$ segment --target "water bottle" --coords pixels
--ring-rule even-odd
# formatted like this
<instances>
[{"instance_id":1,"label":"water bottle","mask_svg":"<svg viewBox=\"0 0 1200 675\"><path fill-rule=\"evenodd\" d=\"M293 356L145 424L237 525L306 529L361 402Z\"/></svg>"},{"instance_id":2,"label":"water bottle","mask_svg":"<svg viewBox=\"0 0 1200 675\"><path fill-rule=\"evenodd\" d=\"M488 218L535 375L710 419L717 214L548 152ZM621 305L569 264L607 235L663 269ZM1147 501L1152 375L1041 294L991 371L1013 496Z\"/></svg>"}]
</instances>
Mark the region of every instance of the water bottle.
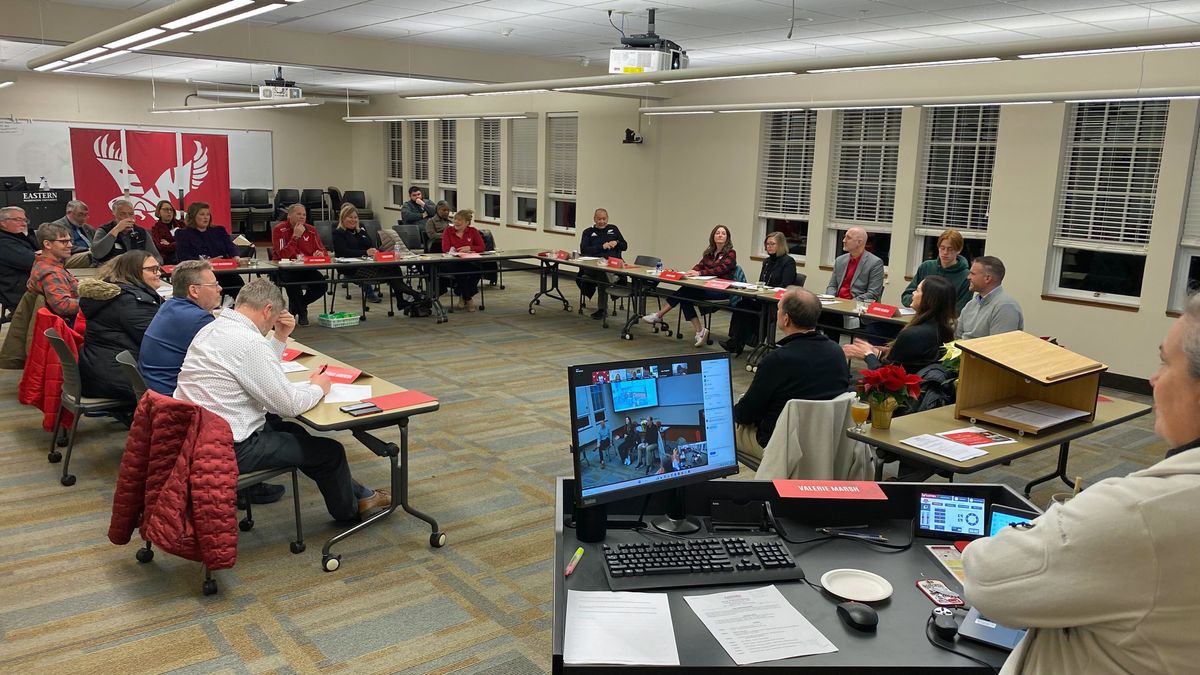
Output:
<instances>
[{"instance_id":1,"label":"water bottle","mask_svg":"<svg viewBox=\"0 0 1200 675\"><path fill-rule=\"evenodd\" d=\"M45 176L40 176L39 190L44 191L49 191L50 187L48 181Z\"/></svg>"},{"instance_id":2,"label":"water bottle","mask_svg":"<svg viewBox=\"0 0 1200 675\"><path fill-rule=\"evenodd\" d=\"M661 260L656 261L656 275L660 275L663 271L663 264Z\"/></svg>"},{"instance_id":3,"label":"water bottle","mask_svg":"<svg viewBox=\"0 0 1200 675\"><path fill-rule=\"evenodd\" d=\"M396 258L401 258L401 249L400 242L396 239L392 248L392 252Z\"/></svg>"}]
</instances>

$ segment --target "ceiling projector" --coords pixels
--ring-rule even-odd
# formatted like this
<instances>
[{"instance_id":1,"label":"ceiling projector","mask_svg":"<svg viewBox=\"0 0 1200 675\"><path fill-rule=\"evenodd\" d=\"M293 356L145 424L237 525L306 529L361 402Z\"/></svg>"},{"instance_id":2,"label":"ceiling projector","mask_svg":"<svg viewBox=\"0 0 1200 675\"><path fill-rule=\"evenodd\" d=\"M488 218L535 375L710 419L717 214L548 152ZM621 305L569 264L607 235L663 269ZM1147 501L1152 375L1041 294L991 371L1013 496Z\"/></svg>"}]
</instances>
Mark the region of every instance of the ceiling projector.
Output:
<instances>
[{"instance_id":1,"label":"ceiling projector","mask_svg":"<svg viewBox=\"0 0 1200 675\"><path fill-rule=\"evenodd\" d=\"M686 51L673 41L665 39L655 33L655 9L648 9L648 28L645 34L621 37L620 41L624 47L610 49L609 74L633 74L683 69L688 66L688 57Z\"/></svg>"},{"instance_id":2,"label":"ceiling projector","mask_svg":"<svg viewBox=\"0 0 1200 675\"><path fill-rule=\"evenodd\" d=\"M264 84L258 88L260 100L293 100L302 98L302 92L301 88L295 86L295 82L284 79L281 67L277 67L274 79L270 79L264 80Z\"/></svg>"}]
</instances>

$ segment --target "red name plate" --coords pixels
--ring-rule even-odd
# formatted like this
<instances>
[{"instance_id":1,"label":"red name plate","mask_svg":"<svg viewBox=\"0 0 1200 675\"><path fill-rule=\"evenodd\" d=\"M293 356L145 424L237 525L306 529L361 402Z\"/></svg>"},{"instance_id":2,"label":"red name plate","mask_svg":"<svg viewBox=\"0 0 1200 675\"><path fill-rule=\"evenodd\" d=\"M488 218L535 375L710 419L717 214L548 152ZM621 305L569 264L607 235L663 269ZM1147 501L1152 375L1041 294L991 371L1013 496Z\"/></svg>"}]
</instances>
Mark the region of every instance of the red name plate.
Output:
<instances>
[{"instance_id":1,"label":"red name plate","mask_svg":"<svg viewBox=\"0 0 1200 675\"><path fill-rule=\"evenodd\" d=\"M726 279L712 279L706 281L704 285L706 287L721 290L729 288L732 282Z\"/></svg>"},{"instance_id":2,"label":"red name plate","mask_svg":"<svg viewBox=\"0 0 1200 675\"><path fill-rule=\"evenodd\" d=\"M374 260L378 262L392 261L396 261L396 255L394 251L387 251L385 252L381 251L374 254Z\"/></svg>"},{"instance_id":3,"label":"red name plate","mask_svg":"<svg viewBox=\"0 0 1200 675\"><path fill-rule=\"evenodd\" d=\"M845 499L858 500L885 500L888 498L876 482L868 481L832 481L810 480L774 480L773 482L780 497L787 498Z\"/></svg>"},{"instance_id":4,"label":"red name plate","mask_svg":"<svg viewBox=\"0 0 1200 675\"><path fill-rule=\"evenodd\" d=\"M774 296L775 299L781 299L788 290L784 288L775 291Z\"/></svg>"},{"instance_id":5,"label":"red name plate","mask_svg":"<svg viewBox=\"0 0 1200 675\"><path fill-rule=\"evenodd\" d=\"M559 250L555 252L554 257L559 260L569 260L569 253L564 250Z\"/></svg>"},{"instance_id":6,"label":"red name plate","mask_svg":"<svg viewBox=\"0 0 1200 675\"><path fill-rule=\"evenodd\" d=\"M537 253L538 258L539 257L549 257L551 253L550 251L541 251Z\"/></svg>"},{"instance_id":7,"label":"red name plate","mask_svg":"<svg viewBox=\"0 0 1200 675\"><path fill-rule=\"evenodd\" d=\"M680 272L673 270L664 270L659 276L660 279L669 280L678 280L682 279L684 275Z\"/></svg>"},{"instance_id":8,"label":"red name plate","mask_svg":"<svg viewBox=\"0 0 1200 675\"><path fill-rule=\"evenodd\" d=\"M870 315L888 318L895 316L897 309L897 307L877 302L871 302L868 306L865 313Z\"/></svg>"},{"instance_id":9,"label":"red name plate","mask_svg":"<svg viewBox=\"0 0 1200 675\"><path fill-rule=\"evenodd\" d=\"M322 256L309 256L305 258L304 263L309 265L324 264L328 264L331 262L331 258L327 255Z\"/></svg>"},{"instance_id":10,"label":"red name plate","mask_svg":"<svg viewBox=\"0 0 1200 675\"><path fill-rule=\"evenodd\" d=\"M213 258L208 260L213 270L218 270L233 269L237 268L238 264L236 259L228 258Z\"/></svg>"},{"instance_id":11,"label":"red name plate","mask_svg":"<svg viewBox=\"0 0 1200 675\"><path fill-rule=\"evenodd\" d=\"M607 266L614 268L624 268L624 262L621 258L613 257L608 257L606 261Z\"/></svg>"},{"instance_id":12,"label":"red name plate","mask_svg":"<svg viewBox=\"0 0 1200 675\"><path fill-rule=\"evenodd\" d=\"M281 354L282 361L291 361L306 353L301 350L290 348L285 348Z\"/></svg>"},{"instance_id":13,"label":"red name plate","mask_svg":"<svg viewBox=\"0 0 1200 675\"><path fill-rule=\"evenodd\" d=\"M324 374L334 381L345 383L352 383L358 378L362 371L358 369L333 366L329 366L324 369Z\"/></svg>"},{"instance_id":14,"label":"red name plate","mask_svg":"<svg viewBox=\"0 0 1200 675\"><path fill-rule=\"evenodd\" d=\"M160 267L163 274L170 275L173 271L175 265L164 265Z\"/></svg>"}]
</instances>

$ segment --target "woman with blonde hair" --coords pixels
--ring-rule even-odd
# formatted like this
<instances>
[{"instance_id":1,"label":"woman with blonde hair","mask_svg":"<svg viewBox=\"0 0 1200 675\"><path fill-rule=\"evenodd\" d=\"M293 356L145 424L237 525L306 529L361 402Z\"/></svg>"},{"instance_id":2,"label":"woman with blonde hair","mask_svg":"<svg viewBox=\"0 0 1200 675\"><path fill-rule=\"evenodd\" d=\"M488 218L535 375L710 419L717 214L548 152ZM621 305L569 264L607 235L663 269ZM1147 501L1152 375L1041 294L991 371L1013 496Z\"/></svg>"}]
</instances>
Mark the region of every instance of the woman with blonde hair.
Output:
<instances>
[{"instance_id":1,"label":"woman with blonde hair","mask_svg":"<svg viewBox=\"0 0 1200 675\"><path fill-rule=\"evenodd\" d=\"M763 244L767 257L762 263L758 282L769 287L788 287L796 284L797 277L795 263L789 254L786 238L781 232L776 231L768 234ZM761 302L750 298L743 298L738 305L737 311L733 312L730 320L728 340L719 343L722 348L736 356L741 354L746 344L758 344L758 316Z\"/></svg>"},{"instance_id":2,"label":"woman with blonde hair","mask_svg":"<svg viewBox=\"0 0 1200 675\"><path fill-rule=\"evenodd\" d=\"M360 227L358 210L353 204L346 202L340 208L337 225L332 234L334 255L340 258L361 258L373 256L378 252L365 228ZM382 302L382 295L375 285L364 281L378 276L374 268L361 268L352 271L345 276L356 280L366 299L373 303Z\"/></svg>"},{"instance_id":3,"label":"woman with blonde hair","mask_svg":"<svg viewBox=\"0 0 1200 675\"><path fill-rule=\"evenodd\" d=\"M485 246L481 233L472 226L474 211L470 209L462 209L454 215L453 226L444 230L442 238L442 251L454 255L466 253L483 253ZM461 262L445 263L445 271L452 275L452 286L454 293L460 297L464 308L469 312L475 311L476 307L473 299L482 276L476 263Z\"/></svg>"}]
</instances>

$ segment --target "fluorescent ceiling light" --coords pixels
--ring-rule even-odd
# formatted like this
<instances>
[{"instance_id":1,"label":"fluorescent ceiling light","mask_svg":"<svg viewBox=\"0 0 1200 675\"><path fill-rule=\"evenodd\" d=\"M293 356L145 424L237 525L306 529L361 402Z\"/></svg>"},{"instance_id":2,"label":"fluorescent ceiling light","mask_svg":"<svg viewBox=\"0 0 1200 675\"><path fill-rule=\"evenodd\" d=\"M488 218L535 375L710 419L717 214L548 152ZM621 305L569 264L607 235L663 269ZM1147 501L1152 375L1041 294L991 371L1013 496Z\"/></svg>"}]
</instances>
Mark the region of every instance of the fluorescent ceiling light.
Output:
<instances>
[{"instance_id":1,"label":"fluorescent ceiling light","mask_svg":"<svg viewBox=\"0 0 1200 675\"><path fill-rule=\"evenodd\" d=\"M10 86L16 83L15 82L15 81L10 80L8 81L4 81L0 82L0 89Z\"/></svg>"},{"instance_id":2,"label":"fluorescent ceiling light","mask_svg":"<svg viewBox=\"0 0 1200 675\"><path fill-rule=\"evenodd\" d=\"M60 60L36 67L34 70L39 72L43 72L55 69L68 64L68 62L64 60Z\"/></svg>"},{"instance_id":3,"label":"fluorescent ceiling light","mask_svg":"<svg viewBox=\"0 0 1200 675\"><path fill-rule=\"evenodd\" d=\"M643 113L649 116L687 115L712 114L716 111L710 110L695 110L693 111L671 111L649 112Z\"/></svg>"},{"instance_id":4,"label":"fluorescent ceiling light","mask_svg":"<svg viewBox=\"0 0 1200 675\"><path fill-rule=\"evenodd\" d=\"M107 60L114 57L131 53L127 50L116 50L89 60L84 63L88 64L92 64Z\"/></svg>"},{"instance_id":5,"label":"fluorescent ceiling light","mask_svg":"<svg viewBox=\"0 0 1200 675\"><path fill-rule=\"evenodd\" d=\"M74 69L83 67L87 62L78 62L73 64L70 64L57 70L58 73L73 71Z\"/></svg>"},{"instance_id":6,"label":"fluorescent ceiling light","mask_svg":"<svg viewBox=\"0 0 1200 675\"><path fill-rule=\"evenodd\" d=\"M262 101L251 101L209 104L194 106L187 106L152 108L148 111L155 114L170 113L213 112L232 110L247 110L302 107L321 105L321 102L307 101L302 99L283 103L266 100Z\"/></svg>"},{"instance_id":7,"label":"fluorescent ceiling light","mask_svg":"<svg viewBox=\"0 0 1200 675\"><path fill-rule=\"evenodd\" d=\"M793 107L782 107L780 108L765 108L743 109L724 109L715 111L722 114L749 113L787 112L797 112L806 110L805 108Z\"/></svg>"},{"instance_id":8,"label":"fluorescent ceiling light","mask_svg":"<svg viewBox=\"0 0 1200 675\"><path fill-rule=\"evenodd\" d=\"M162 27L169 30L174 30L185 27L228 12L246 5L253 4L253 0L230 0L224 3L164 24Z\"/></svg>"},{"instance_id":9,"label":"fluorescent ceiling light","mask_svg":"<svg viewBox=\"0 0 1200 675\"><path fill-rule=\"evenodd\" d=\"M133 46L129 48L132 51L138 51L152 47L174 40L188 36L193 35L193 33L186 31L173 34L142 44Z\"/></svg>"},{"instance_id":10,"label":"fluorescent ceiling light","mask_svg":"<svg viewBox=\"0 0 1200 675\"><path fill-rule=\"evenodd\" d=\"M823 73L851 72L879 70L888 70L937 66L995 62L1000 60L1000 57L986 57L947 60L875 65L817 69L812 69L805 71L810 74Z\"/></svg>"},{"instance_id":11,"label":"fluorescent ceiling light","mask_svg":"<svg viewBox=\"0 0 1200 675\"><path fill-rule=\"evenodd\" d=\"M444 94L432 95L416 96L404 97L409 100L431 100L442 99L465 98L469 95L464 93L460 93L458 94Z\"/></svg>"},{"instance_id":12,"label":"fluorescent ceiling light","mask_svg":"<svg viewBox=\"0 0 1200 675\"><path fill-rule=\"evenodd\" d=\"M527 89L525 90L504 91L486 92L479 92L471 93L470 96L491 96L514 95L524 94L549 93L549 89Z\"/></svg>"},{"instance_id":13,"label":"fluorescent ceiling light","mask_svg":"<svg viewBox=\"0 0 1200 675\"><path fill-rule=\"evenodd\" d=\"M461 113L449 113L444 115L414 114L402 115L348 116L342 117L343 121L351 123L392 122L403 121L422 121L478 119L536 119L539 114L531 112L486 112L465 114Z\"/></svg>"},{"instance_id":14,"label":"fluorescent ceiling light","mask_svg":"<svg viewBox=\"0 0 1200 675\"><path fill-rule=\"evenodd\" d=\"M160 28L152 28L106 44L103 46L110 49L115 49L160 35L166 31Z\"/></svg>"},{"instance_id":15,"label":"fluorescent ceiling light","mask_svg":"<svg viewBox=\"0 0 1200 675\"><path fill-rule=\"evenodd\" d=\"M606 84L583 86L567 87L555 88L554 91L564 92L612 89L629 88L655 86L655 82L635 82L631 83L622 83Z\"/></svg>"},{"instance_id":16,"label":"fluorescent ceiling light","mask_svg":"<svg viewBox=\"0 0 1200 675\"><path fill-rule=\"evenodd\" d=\"M1063 102L1067 103L1085 103L1108 102L1137 102L1158 101L1181 100L1191 100L1200 99L1200 95L1181 95L1177 96L1134 97L1123 98L1103 97L1084 99L1068 99Z\"/></svg>"},{"instance_id":17,"label":"fluorescent ceiling light","mask_svg":"<svg viewBox=\"0 0 1200 675\"><path fill-rule=\"evenodd\" d=\"M194 29L195 31L200 32L205 31L231 23L281 8L287 5L283 3L273 3L267 5L208 24Z\"/></svg>"},{"instance_id":18,"label":"fluorescent ceiling light","mask_svg":"<svg viewBox=\"0 0 1200 675\"><path fill-rule=\"evenodd\" d=\"M797 73L793 71L787 71L783 72L759 73L740 75L735 75L708 77L664 80L659 83L666 84L715 81L724 80L747 79L752 79L774 77L796 75Z\"/></svg>"},{"instance_id":19,"label":"fluorescent ceiling light","mask_svg":"<svg viewBox=\"0 0 1200 675\"><path fill-rule=\"evenodd\" d=\"M102 53L103 53L107 50L103 47L98 47L64 58L65 61L73 63L78 61L85 60Z\"/></svg>"},{"instance_id":20,"label":"fluorescent ceiling light","mask_svg":"<svg viewBox=\"0 0 1200 675\"><path fill-rule=\"evenodd\" d=\"M862 106L850 105L842 106L820 107L814 107L810 109L818 111L855 110L885 109L896 108L910 108L914 106L905 104L903 105L888 105Z\"/></svg>"},{"instance_id":21,"label":"fluorescent ceiling light","mask_svg":"<svg viewBox=\"0 0 1200 675\"><path fill-rule=\"evenodd\" d=\"M1025 54L1017 55L1021 59L1034 59L1067 57L1098 54L1155 51L1195 47L1200 46L1200 41L1190 42L1122 47L1104 48Z\"/></svg>"}]
</instances>

